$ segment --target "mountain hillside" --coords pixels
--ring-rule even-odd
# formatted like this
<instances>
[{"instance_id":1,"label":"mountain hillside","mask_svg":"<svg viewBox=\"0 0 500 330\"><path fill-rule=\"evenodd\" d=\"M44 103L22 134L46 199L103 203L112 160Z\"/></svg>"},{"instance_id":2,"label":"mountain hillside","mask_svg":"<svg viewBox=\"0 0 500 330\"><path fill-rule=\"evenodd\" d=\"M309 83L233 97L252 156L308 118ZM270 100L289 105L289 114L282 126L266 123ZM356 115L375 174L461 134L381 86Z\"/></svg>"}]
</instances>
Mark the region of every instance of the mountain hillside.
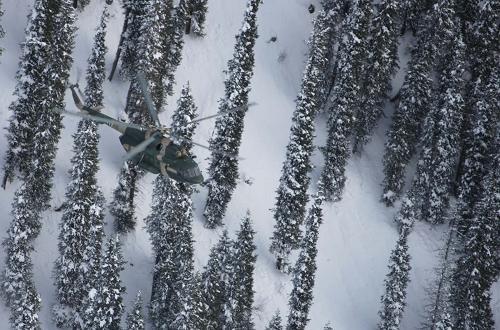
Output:
<instances>
[{"instance_id":1,"label":"mountain hillside","mask_svg":"<svg viewBox=\"0 0 500 330\"><path fill-rule=\"evenodd\" d=\"M254 225L257 259L254 277L255 300L253 318L257 329L264 329L278 308L285 319L288 314L288 298L292 288L291 277L276 270L269 248L274 222L272 209L274 205L293 113L307 54L307 40L312 28L312 21L321 6L318 0L264 0L258 13L258 37L255 49L255 65L249 100L256 103L247 113L240 153L240 179L224 219L224 227L213 230L207 229L202 215L207 195L206 187L199 186L194 196L195 218L193 225L195 245L195 270L202 270L208 259L208 254L224 229L233 237L248 209ZM346 187L341 202L323 204L324 218L319 233L316 281L308 329L321 329L328 321L335 329L356 330L375 329L379 321L380 298L384 291L384 282L390 253L398 238L398 229L393 219L400 206L386 207L380 200L383 179L382 158L386 133L394 106L388 101L384 109L385 115L362 156L352 156L348 162ZM240 29L246 0L210 0L206 25L206 37L186 36L181 63L175 75L174 95L167 99L167 104L159 115L162 123L169 124L182 86L189 81L200 116L216 114L219 100L224 96L224 71L232 54L236 35ZM61 213L54 210L63 202L71 165L73 135L76 131L78 121L67 116L58 146L51 209L43 213L41 234L36 240L33 260L36 287L42 298L41 320L43 329L55 329L50 310L56 301L53 274L54 262L58 255L57 246ZM442 247L449 228L447 224L435 226L418 221L408 239L412 266L402 329L418 329L424 320L427 297L426 291L435 276L434 268L438 265L438 252ZM124 299L127 311L132 308L138 290L142 291L145 303L149 303L154 258L144 219L150 213L154 175L148 174L140 180L137 201L138 225L134 231L122 237L126 265L121 277L126 288ZM8 107L14 98L15 78L28 14L33 1L27 0L3 1L4 16L0 20L7 34L0 42L4 51L0 59L0 128L8 127L9 112ZM77 17L77 32L70 80L85 84L84 74L104 0L93 0ZM101 125L99 147L100 167L97 180L103 189L107 206L111 201L125 152L118 140L118 133ZM104 87L104 114L125 119L124 110L129 83L116 74L112 82L106 81ZM123 22L123 10L119 1L115 0L110 8L111 16L108 26L106 68L109 74L118 44ZM18 180L0 192L0 237L4 239L11 219L10 210L15 191L20 185ZM400 69L393 81L393 91L397 91L402 84L409 54L408 46L415 41L409 34L402 37L399 49ZM207 145L216 121L203 121L195 132L194 141ZM315 193L323 164L321 151L315 148L310 193ZM315 147L324 146L326 139L326 114L320 114L316 120ZM492 290L496 327L500 330L500 285L498 280ZM195 147L193 151L206 177L210 151ZM0 303L0 328L5 329L9 321L9 309ZM113 218L106 209L106 232L109 237L114 231ZM68 89L65 100L67 111L77 111ZM2 136L0 140L0 165L3 165L7 144ZM5 268L5 251L0 249L0 270ZM311 3L317 8L314 14L309 13L308 8Z\"/></svg>"}]
</instances>

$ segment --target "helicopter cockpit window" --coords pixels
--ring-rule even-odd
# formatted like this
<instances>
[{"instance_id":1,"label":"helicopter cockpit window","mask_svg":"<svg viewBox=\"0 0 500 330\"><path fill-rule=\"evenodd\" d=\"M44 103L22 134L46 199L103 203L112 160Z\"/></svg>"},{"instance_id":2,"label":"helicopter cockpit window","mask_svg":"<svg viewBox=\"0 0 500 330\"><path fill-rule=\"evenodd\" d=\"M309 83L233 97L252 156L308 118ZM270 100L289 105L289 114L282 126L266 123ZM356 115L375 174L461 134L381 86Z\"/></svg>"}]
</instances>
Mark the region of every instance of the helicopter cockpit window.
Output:
<instances>
[{"instance_id":1,"label":"helicopter cockpit window","mask_svg":"<svg viewBox=\"0 0 500 330\"><path fill-rule=\"evenodd\" d=\"M193 178L201 175L201 173L198 167L192 167L194 168L185 169L183 172L184 177Z\"/></svg>"}]
</instances>

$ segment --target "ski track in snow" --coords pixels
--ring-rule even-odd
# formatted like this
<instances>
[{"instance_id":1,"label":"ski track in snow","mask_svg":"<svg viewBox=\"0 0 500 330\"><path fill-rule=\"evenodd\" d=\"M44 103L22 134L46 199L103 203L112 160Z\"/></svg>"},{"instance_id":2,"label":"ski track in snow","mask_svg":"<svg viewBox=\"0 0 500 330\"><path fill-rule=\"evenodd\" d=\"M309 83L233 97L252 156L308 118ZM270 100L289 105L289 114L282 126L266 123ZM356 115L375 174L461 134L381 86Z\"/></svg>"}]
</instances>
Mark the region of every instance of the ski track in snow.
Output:
<instances>
[{"instance_id":1,"label":"ski track in snow","mask_svg":"<svg viewBox=\"0 0 500 330\"><path fill-rule=\"evenodd\" d=\"M319 0L266 0L258 13L259 37L255 49L256 63L251 86L250 100L258 103L246 115L241 153L240 176L254 180L252 185L240 182L229 205L224 224L232 237L247 209L251 210L258 256L255 272L255 306L254 319L257 329L264 329L278 307L285 321L288 314L288 295L291 290L291 277L275 271L274 261L268 250L274 222L270 209L273 208L293 111L307 52L306 42L312 26L307 8L311 1L319 9ZM385 132L389 124L391 109L388 105L385 118L362 156L353 156L348 163L346 187L342 202L324 205L324 221L320 229L318 268L308 329L321 329L329 320L335 329L360 330L376 328L389 255L397 239L397 230L392 220L397 209L384 207L379 201L383 176L381 162ZM240 28L246 0L218 0L209 2L206 37L202 39L186 36L182 62L176 73L175 95L167 99L168 104L160 115L162 122L168 124L182 85L189 81L201 116L215 113L223 93L224 69L233 52L234 38ZM412 271L402 329L417 329L424 317L425 289L433 279L433 269L438 263L437 253L446 234L446 226L433 227L418 222L409 239ZM127 290L124 300L128 312L139 289L143 292L145 303L149 301L153 261L149 237L145 230L143 220L150 210L153 175L146 175L141 182L141 191L137 198L138 229L123 238L126 267L121 276ZM0 60L0 127L8 126L8 106L13 99L16 72L30 1L3 1L5 13L1 22L7 34L0 44L5 50ZM36 287L42 298L41 320L43 329L54 329L49 309L55 302L55 290L52 277L53 263L57 256L57 239L61 214L50 210L43 214L43 227L33 256ZM104 0L94 0L79 17L71 80L84 84L86 64ZM101 139L99 146L101 160L98 180L109 203L116 185L123 152L116 133L105 127L100 129ZM77 123L74 119L64 119L64 127L56 161L52 205L57 207L63 201L70 167L71 150ZM195 215L194 228L196 269L200 271L207 260L210 247L217 241L222 229L212 231L205 228L202 213L206 196L205 188L199 188L200 192L194 195ZM105 82L105 112L113 116L122 116L128 84L116 74L113 82ZM121 31L123 16L119 4L116 0L111 8L111 18L108 26L106 67L109 74ZM0 238L4 240L11 217L10 213L12 198L20 182L16 182L0 193ZM195 141L207 144L215 121L201 123L194 137ZM500 330L500 285L497 281L492 290L496 325ZM311 191L315 190L323 159L317 149L312 158L316 166L311 175ZM395 92L402 84L408 53L402 45L400 51L402 69L393 82ZM326 138L324 114L317 119L316 144L321 146ZM207 169L209 152L199 148L195 150L202 169ZM0 306L0 329L7 328L9 312L2 302ZM106 230L109 236L113 231L113 219L108 213ZM1 166L7 146L3 137L0 144ZM76 111L68 92L66 99L68 111ZM0 271L4 268L5 252L0 248ZM266 42L273 36L277 37L277 42ZM405 44L412 38L404 38Z\"/></svg>"}]
</instances>

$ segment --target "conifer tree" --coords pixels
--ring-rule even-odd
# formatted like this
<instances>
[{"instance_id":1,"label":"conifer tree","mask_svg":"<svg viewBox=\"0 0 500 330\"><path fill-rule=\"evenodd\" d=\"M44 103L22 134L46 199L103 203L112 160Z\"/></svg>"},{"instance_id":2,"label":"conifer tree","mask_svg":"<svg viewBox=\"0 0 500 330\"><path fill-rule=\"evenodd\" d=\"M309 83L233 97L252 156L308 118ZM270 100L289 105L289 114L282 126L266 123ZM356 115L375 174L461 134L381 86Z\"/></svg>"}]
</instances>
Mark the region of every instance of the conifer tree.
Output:
<instances>
[{"instance_id":1,"label":"conifer tree","mask_svg":"<svg viewBox=\"0 0 500 330\"><path fill-rule=\"evenodd\" d=\"M191 197L192 188L185 184L174 181L164 176L158 176L155 181L152 211L150 215L146 220L156 258L156 262L153 274L153 286L150 307L151 317L157 328L166 327L181 329L189 329L193 327L192 296L191 290L193 278L193 252L192 223L193 213ZM190 142L197 124L186 124L197 117L197 110L188 83L182 90L177 109L172 118L172 135L183 139L179 144L189 152L192 146Z\"/></svg>"},{"instance_id":2,"label":"conifer tree","mask_svg":"<svg viewBox=\"0 0 500 330\"><path fill-rule=\"evenodd\" d=\"M153 272L153 284L150 308L150 315L156 327L160 328L164 327L182 329L189 329L191 320L191 294L190 290L194 268L193 261L193 244L191 226L193 214L190 192L183 192L180 184L164 176L157 176L155 183L153 206L151 215L146 220L156 258L155 266Z\"/></svg>"},{"instance_id":3,"label":"conifer tree","mask_svg":"<svg viewBox=\"0 0 500 330\"><path fill-rule=\"evenodd\" d=\"M413 50L404 83L400 91L400 100L392 119L391 127L388 132L383 160L384 172L383 192L382 199L386 205L391 206L401 195L404 185L405 169L415 151L416 145L420 138L423 121L432 105L432 85L431 72L435 66L435 58L445 58L445 54L439 53L439 45L450 44L449 33L454 30L452 3L444 0L439 0L424 18L423 27L418 30L417 39L417 44Z\"/></svg>"},{"instance_id":4,"label":"conifer tree","mask_svg":"<svg viewBox=\"0 0 500 330\"><path fill-rule=\"evenodd\" d=\"M30 170L25 180L33 181L33 186L39 193L35 200L39 210L44 210L49 207L50 195L54 170L54 160L62 126L60 114L52 110L65 108L64 99L72 61L72 54L76 29L75 24L75 13L70 0L61 0L50 6L53 10L52 24L54 29L50 39L50 52L48 61L45 65L45 79L43 83L49 92L43 100L36 113L36 121L32 144L30 148Z\"/></svg>"},{"instance_id":5,"label":"conifer tree","mask_svg":"<svg viewBox=\"0 0 500 330\"><path fill-rule=\"evenodd\" d=\"M435 2L434 0L402 0L400 5L401 7L401 36L409 29L413 34L417 34L422 25L425 25L425 15Z\"/></svg>"},{"instance_id":6,"label":"conifer tree","mask_svg":"<svg viewBox=\"0 0 500 330\"><path fill-rule=\"evenodd\" d=\"M461 214L458 218L459 222L458 229L462 236L467 229L467 221L471 216L474 203L479 199L481 180L485 175L487 152L488 147L493 141L494 123L499 120L498 111L494 111L496 105L500 100L497 92L500 87L499 72L498 68L495 64L498 60L498 53L494 50L499 41L499 27L494 21L494 11L498 11L500 4L496 1L487 1L480 5L474 2L474 4L478 9L471 26L467 45L468 59L472 76L468 95L464 127L465 133L462 137L463 142L462 151L457 177L459 201L460 201L459 210ZM472 15L465 12L462 15Z\"/></svg>"},{"instance_id":7,"label":"conifer tree","mask_svg":"<svg viewBox=\"0 0 500 330\"><path fill-rule=\"evenodd\" d=\"M455 261L455 256L454 249L456 242L455 218L451 218L450 223L450 229L446 239L444 239L445 244L440 253L440 263L436 270L436 278L432 286L428 289L429 293L429 303L426 307L427 316L423 325L426 329L437 330L447 330L452 329L450 310L451 278Z\"/></svg>"},{"instance_id":8,"label":"conifer tree","mask_svg":"<svg viewBox=\"0 0 500 330\"><path fill-rule=\"evenodd\" d=\"M191 30L196 34L202 36L205 34L205 24L208 7L208 0L188 0L191 5L190 16L191 14Z\"/></svg>"},{"instance_id":9,"label":"conifer tree","mask_svg":"<svg viewBox=\"0 0 500 330\"><path fill-rule=\"evenodd\" d=\"M123 28L119 47L121 51L121 68L120 73L125 77L129 79L133 77L136 71L135 67L139 57L138 50L139 52L138 42L140 37L141 29L148 11L150 0L127 0L123 2L123 9L124 7L126 17L124 23L124 28Z\"/></svg>"},{"instance_id":10,"label":"conifer tree","mask_svg":"<svg viewBox=\"0 0 500 330\"><path fill-rule=\"evenodd\" d=\"M195 119L198 115L198 110L194 102L194 99L192 95L190 86L188 81L181 90L181 94L177 102L177 108L172 117L172 122L171 126L172 130L172 135L175 139L176 136L182 137L183 141L176 141L178 145L190 152L193 143L191 142L194 132L198 125L198 123L188 123Z\"/></svg>"},{"instance_id":11,"label":"conifer tree","mask_svg":"<svg viewBox=\"0 0 500 330\"><path fill-rule=\"evenodd\" d=\"M465 234L469 227L470 221L474 216L473 211L475 203L479 200L481 192L481 180L486 176L488 168L486 162L488 158L488 151L494 141L495 124L500 120L498 111L494 110L500 99L498 92L500 88L499 69L496 73L490 76L489 81L485 81L478 79L474 86L474 103L472 109L471 122L464 140L463 154L464 159L463 163L458 192L459 201L458 206L458 210L459 214L458 219L457 229L461 235Z\"/></svg>"},{"instance_id":12,"label":"conifer tree","mask_svg":"<svg viewBox=\"0 0 500 330\"><path fill-rule=\"evenodd\" d=\"M328 123L328 135L326 146L323 150L325 157L325 165L321 174L321 181L323 185L326 200L337 201L341 199L345 183L345 169L349 152L349 139L353 124L354 112L358 104L358 94L360 90L361 77L368 54L367 43L369 25L372 13L371 2L364 0L358 0L353 2L353 8L343 27L344 33L339 47L338 58L338 63L334 87L331 96Z\"/></svg>"},{"instance_id":13,"label":"conifer tree","mask_svg":"<svg viewBox=\"0 0 500 330\"><path fill-rule=\"evenodd\" d=\"M396 247L391 253L389 264L389 272L385 280L385 292L381 299L382 304L382 308L379 314L381 319L379 325L379 329L383 330L390 329L399 329L400 327L402 316L406 303L406 291L409 280L409 272L411 268L410 263L410 256L408 250L407 239L413 225L413 219L405 219L409 221L401 226L399 237Z\"/></svg>"},{"instance_id":14,"label":"conifer tree","mask_svg":"<svg viewBox=\"0 0 500 330\"><path fill-rule=\"evenodd\" d=\"M498 0L489 0L479 3L472 12L466 11L470 16L476 13L476 19L471 28L471 32L470 41L468 45L469 54L468 58L470 62L473 80L480 76L484 80L488 80L498 66L498 44L500 40L500 28L496 19L500 8L500 4ZM467 3L475 3L475 1L463 1Z\"/></svg>"},{"instance_id":15,"label":"conifer tree","mask_svg":"<svg viewBox=\"0 0 500 330\"><path fill-rule=\"evenodd\" d=\"M323 103L322 108L323 110L329 108L330 104L329 100L335 83L336 74L338 63L338 59L336 55L339 51L338 46L340 39L343 34L343 28L345 27L342 23L347 15L349 14L351 2L350 0L343 0L339 1L335 0L322 0L321 2L325 13L327 17L327 22L329 30L328 52L326 56L327 65L327 69L325 73L325 80L324 91L321 102Z\"/></svg>"},{"instance_id":16,"label":"conifer tree","mask_svg":"<svg viewBox=\"0 0 500 330\"><path fill-rule=\"evenodd\" d=\"M192 296L191 307L192 312L191 316L192 326L195 329L200 329L205 326L204 319L204 313L206 306L204 302L204 298L202 293L203 291L202 275L198 271L192 276L191 287L191 298Z\"/></svg>"},{"instance_id":17,"label":"conifer tree","mask_svg":"<svg viewBox=\"0 0 500 330\"><path fill-rule=\"evenodd\" d=\"M315 197L306 221L306 232L301 245L301 250L293 272L293 287L289 301L290 311L288 317L287 329L305 329L309 320L308 316L310 307L313 300L313 289L315 280L317 248L317 243L319 232L319 227L322 221L322 208L323 197L321 191Z\"/></svg>"},{"instance_id":18,"label":"conifer tree","mask_svg":"<svg viewBox=\"0 0 500 330\"><path fill-rule=\"evenodd\" d=\"M464 81L462 77L464 69L464 46L457 27L456 33L447 45L450 51L447 62L441 75L439 88L436 94L438 98L434 101L430 111L425 120L421 152L417 171L418 179L423 182L421 213L422 218L432 223L442 223L448 205L449 195L451 191L454 177L454 172L457 166L460 146L460 131L463 118L464 101L462 96L464 85Z\"/></svg>"},{"instance_id":19,"label":"conifer tree","mask_svg":"<svg viewBox=\"0 0 500 330\"><path fill-rule=\"evenodd\" d=\"M121 250L121 245L118 235L108 241L104 254L101 260L101 267L95 287L90 290L84 305L82 315L83 329L94 329L98 328L115 329L120 329L121 316L124 308L122 295L126 288L122 286L120 278L120 273L124 268L124 262Z\"/></svg>"},{"instance_id":20,"label":"conifer tree","mask_svg":"<svg viewBox=\"0 0 500 330\"><path fill-rule=\"evenodd\" d=\"M115 222L115 227L118 232L123 233L133 229L136 223L135 206L136 178L137 180L138 170L134 165L129 162L126 162L120 171L119 175L118 184L113 193L113 199L110 205L110 213L114 216Z\"/></svg>"},{"instance_id":21,"label":"conifer tree","mask_svg":"<svg viewBox=\"0 0 500 330\"><path fill-rule=\"evenodd\" d=\"M277 310L270 321L268 327L267 325L266 330L283 330L282 321L282 319L279 310Z\"/></svg>"},{"instance_id":22,"label":"conifer tree","mask_svg":"<svg viewBox=\"0 0 500 330\"><path fill-rule=\"evenodd\" d=\"M89 4L91 0L73 0L73 7L76 9L82 10ZM106 0L109 1L111 0Z\"/></svg>"},{"instance_id":23,"label":"conifer tree","mask_svg":"<svg viewBox=\"0 0 500 330\"><path fill-rule=\"evenodd\" d=\"M145 328L144 318L142 310L143 310L143 305L141 292L139 291L137 295L132 309L128 314L126 320L127 330L144 330Z\"/></svg>"},{"instance_id":24,"label":"conifer tree","mask_svg":"<svg viewBox=\"0 0 500 330\"><path fill-rule=\"evenodd\" d=\"M41 300L39 295L36 290L33 277L33 265L31 259L31 253L33 250L32 240L38 235L41 226L39 213L35 210L30 202L32 197L30 195L31 191L29 185L23 184L16 192L12 206L12 221L7 232L7 237L3 243L7 255L6 257L5 268L2 275L2 293L11 312L10 317L11 326L15 329L40 329L39 313L41 308Z\"/></svg>"},{"instance_id":25,"label":"conifer tree","mask_svg":"<svg viewBox=\"0 0 500 330\"><path fill-rule=\"evenodd\" d=\"M293 115L290 138L286 151L286 157L283 167L279 186L277 190L277 199L274 212L275 228L272 239L271 250L277 257L277 268L281 270L285 267L290 251L298 247L300 239L300 226L303 221L306 203L308 199L307 192L310 180L308 173L312 167L310 158L314 148L313 144L314 132L314 119L323 101L320 96L324 94L326 74L328 67L327 56L331 38L330 34L329 17L322 11L316 19L309 43L309 55L302 81L301 89L296 102L296 108Z\"/></svg>"},{"instance_id":26,"label":"conifer tree","mask_svg":"<svg viewBox=\"0 0 500 330\"><path fill-rule=\"evenodd\" d=\"M229 315L226 326L231 329L255 329L252 319L252 308L254 300L253 279L253 275L256 258L255 252L256 248L254 241L255 232L252 227L249 211L243 219L233 247L233 264L232 269L233 273L230 278L229 287L229 293L230 297L229 304Z\"/></svg>"},{"instance_id":27,"label":"conifer tree","mask_svg":"<svg viewBox=\"0 0 500 330\"><path fill-rule=\"evenodd\" d=\"M1 24L0 25L0 39L4 37L5 35L5 31ZM4 11L2 9L2 3L0 0L0 20L3 15L4 15ZM3 50L4 49L0 47L0 57L2 54Z\"/></svg>"},{"instance_id":28,"label":"conifer tree","mask_svg":"<svg viewBox=\"0 0 500 330\"><path fill-rule=\"evenodd\" d=\"M331 96L331 106L329 110L327 143L323 151L325 158L325 165L321 174L321 180L324 186L325 199L331 201L337 201L341 198L346 179L345 174L345 169L349 152L349 139L352 129L354 112L358 104L361 78L368 53L366 41L368 37L369 27L372 12L370 0L355 0L353 4L353 9L344 23L344 34L339 45L338 62L335 84Z\"/></svg>"},{"instance_id":29,"label":"conifer tree","mask_svg":"<svg viewBox=\"0 0 500 330\"><path fill-rule=\"evenodd\" d=\"M210 140L210 147L213 151L208 171L211 178L207 185L209 191L204 214L209 228L220 226L235 187L238 176L238 156L243 130L245 111L237 111L218 117L216 121L214 135ZM261 0L248 0L243 23L240 33L236 37L236 42L233 57L228 63L225 84L225 97L221 100L219 111L224 112L236 107L245 107L248 103L248 96L250 89L250 80L253 74L254 58L254 47L257 36L257 29L256 14Z\"/></svg>"},{"instance_id":30,"label":"conifer tree","mask_svg":"<svg viewBox=\"0 0 500 330\"><path fill-rule=\"evenodd\" d=\"M226 324L228 312L227 308L229 299L228 287L229 283L229 279L232 274L232 262L231 251L232 243L228 236L227 231L224 231L217 245L212 248L210 253L208 262L202 274L202 298L204 309L200 315L206 328L211 329L222 329Z\"/></svg>"},{"instance_id":31,"label":"conifer tree","mask_svg":"<svg viewBox=\"0 0 500 330\"><path fill-rule=\"evenodd\" d=\"M498 211L500 207L500 156L498 152L500 145L500 130L497 123L495 142L490 150L488 173L481 182L482 193L479 201L475 204L470 221L469 229L461 239L461 244L458 250L458 259L455 271L452 278L452 303L454 319L454 328L461 329L495 329L491 307L491 286L496 280L500 272L500 260L498 253L500 246L500 224L498 220Z\"/></svg>"},{"instance_id":32,"label":"conifer tree","mask_svg":"<svg viewBox=\"0 0 500 330\"><path fill-rule=\"evenodd\" d=\"M96 123L88 120L81 120L74 138L71 179L66 192L66 199L59 238L59 251L60 255L56 262L55 272L58 304L53 308L56 324L71 326L80 320L80 309L98 273L103 235L104 197L97 183L96 175L98 170L98 146L99 136ZM105 42L106 26L109 15L107 6L105 6L94 40L94 44L91 55L88 60L87 78L87 85L85 89L85 104L92 107L102 106L103 98L102 85L105 78L105 69L104 64L106 49Z\"/></svg>"},{"instance_id":33,"label":"conifer tree","mask_svg":"<svg viewBox=\"0 0 500 330\"><path fill-rule=\"evenodd\" d=\"M10 104L9 109L12 113L9 123L7 136L8 146L5 158L3 184L4 189L7 181L12 181L17 170L23 175L29 174L31 145L36 127L36 115L40 108L40 101L46 98L47 94L45 69L50 57L51 49L49 37L52 33L53 27L49 22L49 18L53 13L48 0L36 0L34 4L25 30L26 36L22 48L22 53L16 77L17 83L14 93L16 100Z\"/></svg>"},{"instance_id":34,"label":"conifer tree","mask_svg":"<svg viewBox=\"0 0 500 330\"><path fill-rule=\"evenodd\" d=\"M399 2L395 0L385 0L380 3L379 10L373 20L371 30L371 38L368 43L370 51L368 56L367 63L363 76L363 83L362 88L363 96L359 106L354 124L354 141L353 152L361 152L363 147L368 141L383 112L384 101L391 88L390 83L392 77L398 68L398 57L397 53L398 43L398 24Z\"/></svg>"}]
</instances>

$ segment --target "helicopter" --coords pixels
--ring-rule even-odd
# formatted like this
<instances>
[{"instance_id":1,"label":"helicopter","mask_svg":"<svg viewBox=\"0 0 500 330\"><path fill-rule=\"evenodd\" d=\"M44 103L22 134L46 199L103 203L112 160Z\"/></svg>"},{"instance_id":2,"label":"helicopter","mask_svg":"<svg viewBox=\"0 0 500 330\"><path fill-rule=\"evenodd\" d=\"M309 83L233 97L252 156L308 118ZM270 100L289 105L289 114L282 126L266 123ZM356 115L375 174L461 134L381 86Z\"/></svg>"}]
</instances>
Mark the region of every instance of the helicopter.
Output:
<instances>
[{"instance_id":1,"label":"helicopter","mask_svg":"<svg viewBox=\"0 0 500 330\"><path fill-rule=\"evenodd\" d=\"M142 74L138 74L137 79L145 100L146 106L155 125L147 126L123 122L101 113L102 107L91 107L84 104L78 95L79 89L77 84L69 85L76 107L81 111L77 113L59 109L58 112L94 121L99 124L105 124L122 134L119 139L127 154L123 159L151 173L167 176L176 181L191 184L204 184L204 179L198 165L186 150L174 141L188 141L183 137L175 135L170 128L163 126L160 122L147 87L146 80ZM194 123L246 109L253 104L237 107L209 116L193 120L186 124ZM190 140L191 144L231 157L237 156L221 151L215 150Z\"/></svg>"}]
</instances>

